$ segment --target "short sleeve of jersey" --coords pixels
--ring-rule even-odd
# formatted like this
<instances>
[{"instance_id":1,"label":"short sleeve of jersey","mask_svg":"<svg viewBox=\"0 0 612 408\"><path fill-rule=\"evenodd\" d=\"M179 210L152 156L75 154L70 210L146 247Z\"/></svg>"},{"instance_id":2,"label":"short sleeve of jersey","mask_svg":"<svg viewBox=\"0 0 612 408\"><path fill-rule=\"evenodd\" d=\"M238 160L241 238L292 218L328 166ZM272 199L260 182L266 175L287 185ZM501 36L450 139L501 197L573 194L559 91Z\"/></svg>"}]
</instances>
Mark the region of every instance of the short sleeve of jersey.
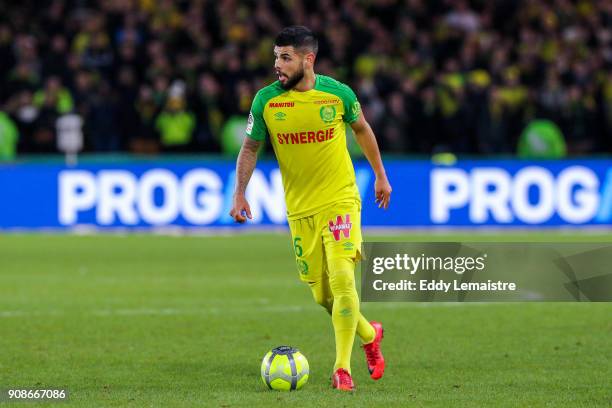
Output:
<instances>
[{"instance_id":1,"label":"short sleeve of jersey","mask_svg":"<svg viewBox=\"0 0 612 408\"><path fill-rule=\"evenodd\" d=\"M341 97L343 101L345 114L343 118L344 122L351 124L355 122L359 117L361 111L361 107L359 102L354 92L348 85L342 84L341 89Z\"/></svg>"},{"instance_id":2,"label":"short sleeve of jersey","mask_svg":"<svg viewBox=\"0 0 612 408\"><path fill-rule=\"evenodd\" d=\"M251 138L258 141L264 141L267 135L267 128L263 116L263 111L265 104L265 102L260 92L258 92L255 97L252 104L247 123L246 134Z\"/></svg>"}]
</instances>

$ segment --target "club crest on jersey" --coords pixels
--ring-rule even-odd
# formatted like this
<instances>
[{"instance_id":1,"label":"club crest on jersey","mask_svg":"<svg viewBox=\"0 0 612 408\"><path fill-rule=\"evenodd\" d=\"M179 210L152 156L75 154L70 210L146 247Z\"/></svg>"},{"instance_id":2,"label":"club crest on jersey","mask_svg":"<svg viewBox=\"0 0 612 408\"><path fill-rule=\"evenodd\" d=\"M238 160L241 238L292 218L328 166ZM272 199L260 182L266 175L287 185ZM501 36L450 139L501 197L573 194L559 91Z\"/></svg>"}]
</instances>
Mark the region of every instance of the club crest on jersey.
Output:
<instances>
[{"instance_id":1,"label":"club crest on jersey","mask_svg":"<svg viewBox=\"0 0 612 408\"><path fill-rule=\"evenodd\" d=\"M341 239L341 234L344 235L344 238L350 238L350 231L352 227L352 223L350 221L350 214L346 214L344 220L341 215L336 216L336 221L334 224L333 220L328 221L329 229L333 235L335 240L338 241Z\"/></svg>"},{"instance_id":2,"label":"club crest on jersey","mask_svg":"<svg viewBox=\"0 0 612 408\"><path fill-rule=\"evenodd\" d=\"M324 123L332 123L335 118L336 114L336 110L334 106L322 106L320 110L320 116Z\"/></svg>"},{"instance_id":3,"label":"club crest on jersey","mask_svg":"<svg viewBox=\"0 0 612 408\"><path fill-rule=\"evenodd\" d=\"M304 276L308 275L309 269L307 262L303 260L300 259L296 260L296 261L299 273Z\"/></svg>"}]
</instances>

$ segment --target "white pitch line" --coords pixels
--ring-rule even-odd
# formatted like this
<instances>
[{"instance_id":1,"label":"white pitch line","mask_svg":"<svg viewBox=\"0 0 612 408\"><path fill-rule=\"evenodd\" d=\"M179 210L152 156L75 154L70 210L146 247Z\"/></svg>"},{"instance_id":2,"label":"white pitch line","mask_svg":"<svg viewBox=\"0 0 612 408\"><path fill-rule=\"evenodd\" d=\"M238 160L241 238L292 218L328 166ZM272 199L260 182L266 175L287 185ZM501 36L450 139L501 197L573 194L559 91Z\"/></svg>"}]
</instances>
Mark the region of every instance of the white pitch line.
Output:
<instances>
[{"instance_id":1,"label":"white pitch line","mask_svg":"<svg viewBox=\"0 0 612 408\"><path fill-rule=\"evenodd\" d=\"M246 313L254 311L268 313L288 313L319 312L320 308L316 306L284 305L268 305L270 306L246 307L227 309L223 309L214 307L210 308L190 309L168 308L143 308L97 309L91 310L84 313L73 313L59 310L37 311L10 310L0 311L0 318L26 317L47 316L62 316L76 314L82 314L102 317L115 316L157 316L198 315L219 315L239 313ZM364 308L368 310L385 309L400 309L442 307L488 306L493 303L475 302L437 302L409 303L394 303L368 303Z\"/></svg>"},{"instance_id":2,"label":"white pitch line","mask_svg":"<svg viewBox=\"0 0 612 408\"><path fill-rule=\"evenodd\" d=\"M60 311L55 310L43 311L22 311L16 310L14 311L0 311L0 318L5 317L12 317L35 316L52 316L63 315L64 313Z\"/></svg>"}]
</instances>

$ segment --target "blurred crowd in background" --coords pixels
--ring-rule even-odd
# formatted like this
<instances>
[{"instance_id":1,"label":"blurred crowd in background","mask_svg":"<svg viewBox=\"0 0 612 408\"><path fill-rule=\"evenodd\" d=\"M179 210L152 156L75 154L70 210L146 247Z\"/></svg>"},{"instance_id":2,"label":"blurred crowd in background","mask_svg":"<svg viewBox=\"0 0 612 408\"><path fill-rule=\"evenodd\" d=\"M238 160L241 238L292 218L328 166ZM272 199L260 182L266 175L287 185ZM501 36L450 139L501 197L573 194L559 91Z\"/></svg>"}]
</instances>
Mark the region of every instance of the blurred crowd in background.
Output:
<instances>
[{"instance_id":1,"label":"blurred crowd in background","mask_svg":"<svg viewBox=\"0 0 612 408\"><path fill-rule=\"evenodd\" d=\"M273 38L284 25L304 24L318 34L321 42L315 71L344 81L354 89L385 153L422 154L449 152L460 154L516 154L526 127L537 119L562 135L562 150L574 155L612 152L612 0L374 0L370 1L292 0L235 1L231 0L156 0L44 1L0 2L0 156L57 152L57 136L62 116L69 116L65 126L82 128L86 152L234 152L237 144L227 140L242 134L252 99L257 90L275 80L273 69Z\"/></svg>"}]
</instances>

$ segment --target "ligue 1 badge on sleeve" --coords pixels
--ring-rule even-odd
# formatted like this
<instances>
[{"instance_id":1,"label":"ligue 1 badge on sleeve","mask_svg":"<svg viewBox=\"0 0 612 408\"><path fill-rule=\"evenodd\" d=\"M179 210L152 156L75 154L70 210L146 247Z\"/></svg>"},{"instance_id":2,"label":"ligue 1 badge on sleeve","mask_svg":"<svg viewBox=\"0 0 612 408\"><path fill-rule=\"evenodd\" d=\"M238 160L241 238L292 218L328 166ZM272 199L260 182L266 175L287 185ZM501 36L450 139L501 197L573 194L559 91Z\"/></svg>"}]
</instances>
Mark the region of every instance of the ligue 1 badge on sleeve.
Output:
<instances>
[{"instance_id":1,"label":"ligue 1 badge on sleeve","mask_svg":"<svg viewBox=\"0 0 612 408\"><path fill-rule=\"evenodd\" d=\"M252 112L250 112L248 118L246 130L246 133L250 135L252 132L254 122L254 118Z\"/></svg>"}]
</instances>

